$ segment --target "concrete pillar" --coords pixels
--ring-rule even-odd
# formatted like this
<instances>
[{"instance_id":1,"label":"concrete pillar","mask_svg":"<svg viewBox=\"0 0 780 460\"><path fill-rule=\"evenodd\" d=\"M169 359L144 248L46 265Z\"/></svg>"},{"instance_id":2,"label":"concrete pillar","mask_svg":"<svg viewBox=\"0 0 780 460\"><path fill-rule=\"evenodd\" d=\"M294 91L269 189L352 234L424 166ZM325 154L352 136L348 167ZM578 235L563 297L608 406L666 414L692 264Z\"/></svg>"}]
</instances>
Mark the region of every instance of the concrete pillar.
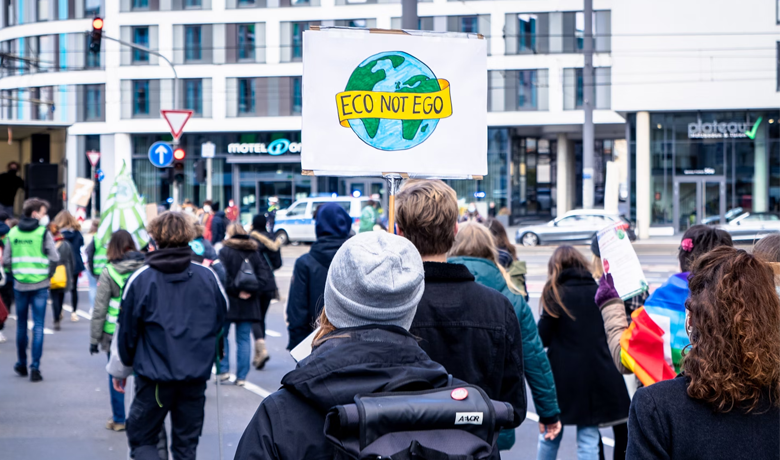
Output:
<instances>
[{"instance_id":1,"label":"concrete pillar","mask_svg":"<svg viewBox=\"0 0 780 460\"><path fill-rule=\"evenodd\" d=\"M638 238L643 239L649 238L649 231L651 219L651 168L650 145L650 116L649 112L638 112L636 118L636 226Z\"/></svg>"},{"instance_id":2,"label":"concrete pillar","mask_svg":"<svg viewBox=\"0 0 780 460\"><path fill-rule=\"evenodd\" d=\"M754 145L754 173L752 203L754 212L764 212L768 211L769 186L769 160L766 142L766 122L762 122L759 126L753 141Z\"/></svg>"},{"instance_id":3,"label":"concrete pillar","mask_svg":"<svg viewBox=\"0 0 780 460\"><path fill-rule=\"evenodd\" d=\"M565 133L560 133L557 137L556 168L556 182L557 186L556 197L556 211L558 218L570 210L573 202L572 195L575 186L572 173L574 160L573 157L573 148Z\"/></svg>"}]
</instances>

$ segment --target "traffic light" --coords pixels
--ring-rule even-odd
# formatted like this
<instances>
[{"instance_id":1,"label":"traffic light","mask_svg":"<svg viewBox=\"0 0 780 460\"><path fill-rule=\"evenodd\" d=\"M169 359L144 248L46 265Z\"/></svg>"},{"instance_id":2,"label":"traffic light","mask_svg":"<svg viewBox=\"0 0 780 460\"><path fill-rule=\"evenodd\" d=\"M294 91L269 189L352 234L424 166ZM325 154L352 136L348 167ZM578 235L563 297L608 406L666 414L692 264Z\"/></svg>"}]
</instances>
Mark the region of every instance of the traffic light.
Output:
<instances>
[{"instance_id":1,"label":"traffic light","mask_svg":"<svg viewBox=\"0 0 780 460\"><path fill-rule=\"evenodd\" d=\"M197 184L206 184L206 160L202 159L194 161L195 176Z\"/></svg>"},{"instance_id":2,"label":"traffic light","mask_svg":"<svg viewBox=\"0 0 780 460\"><path fill-rule=\"evenodd\" d=\"M92 22L92 31L89 37L89 51L96 54L100 52L101 47L102 31L104 23L101 17L95 17Z\"/></svg>"},{"instance_id":3,"label":"traffic light","mask_svg":"<svg viewBox=\"0 0 780 460\"><path fill-rule=\"evenodd\" d=\"M179 183L184 182L184 162L186 154L185 150L182 148L176 148L173 153L174 160L173 165L173 174L174 182Z\"/></svg>"}]
</instances>

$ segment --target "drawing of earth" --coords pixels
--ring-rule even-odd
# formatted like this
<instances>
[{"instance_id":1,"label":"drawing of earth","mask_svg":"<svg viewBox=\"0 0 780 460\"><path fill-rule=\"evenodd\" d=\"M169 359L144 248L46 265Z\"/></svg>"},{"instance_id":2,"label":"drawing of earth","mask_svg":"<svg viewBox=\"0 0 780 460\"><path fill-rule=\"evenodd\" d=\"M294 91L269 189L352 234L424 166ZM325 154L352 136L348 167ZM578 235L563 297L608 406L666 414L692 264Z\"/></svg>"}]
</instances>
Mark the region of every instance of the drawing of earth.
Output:
<instances>
[{"instance_id":1,"label":"drawing of earth","mask_svg":"<svg viewBox=\"0 0 780 460\"><path fill-rule=\"evenodd\" d=\"M399 51L377 53L363 61L352 73L344 91L365 91L411 93L426 93L438 91L441 89L434 73L423 63L413 56ZM373 118L348 120L350 127L359 138L376 149L385 150L403 150L412 148L424 142L434 131L438 123L439 119L417 120L396 120Z\"/></svg>"}]
</instances>

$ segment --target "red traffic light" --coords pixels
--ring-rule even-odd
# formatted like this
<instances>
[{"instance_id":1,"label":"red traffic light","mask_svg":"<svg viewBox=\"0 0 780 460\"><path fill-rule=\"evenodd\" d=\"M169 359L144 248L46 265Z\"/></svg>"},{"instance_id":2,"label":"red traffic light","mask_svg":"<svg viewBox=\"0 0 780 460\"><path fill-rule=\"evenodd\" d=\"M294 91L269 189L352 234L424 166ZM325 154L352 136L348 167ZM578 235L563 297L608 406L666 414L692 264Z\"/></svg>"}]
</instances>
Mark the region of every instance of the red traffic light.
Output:
<instances>
[{"instance_id":1,"label":"red traffic light","mask_svg":"<svg viewBox=\"0 0 780 460\"><path fill-rule=\"evenodd\" d=\"M103 19L101 18L97 17L93 19L92 23L93 29L98 30L102 30L104 23Z\"/></svg>"},{"instance_id":2,"label":"red traffic light","mask_svg":"<svg viewBox=\"0 0 780 460\"><path fill-rule=\"evenodd\" d=\"M178 148L174 150L173 155L174 159L180 161L184 159L186 154L184 149L180 148Z\"/></svg>"}]
</instances>

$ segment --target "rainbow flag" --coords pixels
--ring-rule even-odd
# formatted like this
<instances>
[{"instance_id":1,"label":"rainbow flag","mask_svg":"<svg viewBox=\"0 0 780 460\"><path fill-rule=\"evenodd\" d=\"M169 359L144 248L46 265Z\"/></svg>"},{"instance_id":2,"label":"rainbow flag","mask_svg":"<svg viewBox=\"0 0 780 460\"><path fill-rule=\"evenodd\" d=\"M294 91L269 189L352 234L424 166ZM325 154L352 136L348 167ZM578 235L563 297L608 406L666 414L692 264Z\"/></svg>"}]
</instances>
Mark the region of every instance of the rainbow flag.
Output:
<instances>
[{"instance_id":1,"label":"rainbow flag","mask_svg":"<svg viewBox=\"0 0 780 460\"><path fill-rule=\"evenodd\" d=\"M682 350L690 343L685 326L686 311L684 306L689 294L687 279L689 273L682 273L673 276L647 299L643 308L636 310L632 315L633 322L621 337L621 359L624 365L633 371L645 386L663 380L674 378L680 371L682 363Z\"/></svg>"}]
</instances>

